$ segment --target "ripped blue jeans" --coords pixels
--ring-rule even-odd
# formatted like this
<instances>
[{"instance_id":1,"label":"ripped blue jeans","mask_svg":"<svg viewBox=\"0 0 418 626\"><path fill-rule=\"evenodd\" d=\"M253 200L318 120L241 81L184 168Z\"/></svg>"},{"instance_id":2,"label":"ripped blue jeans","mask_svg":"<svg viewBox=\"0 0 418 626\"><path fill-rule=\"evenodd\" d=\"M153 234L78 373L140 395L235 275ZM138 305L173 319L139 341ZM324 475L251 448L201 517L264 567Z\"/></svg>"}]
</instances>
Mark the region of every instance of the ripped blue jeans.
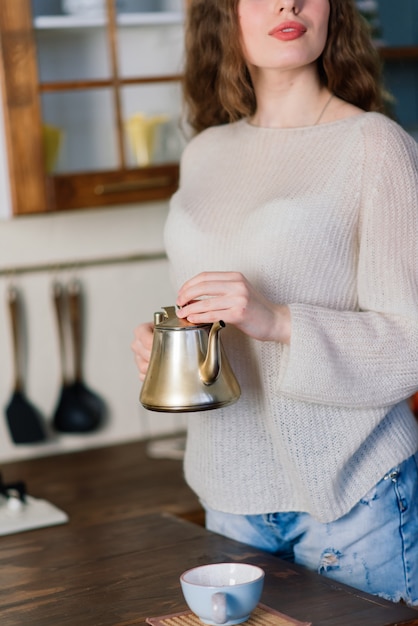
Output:
<instances>
[{"instance_id":1,"label":"ripped blue jeans","mask_svg":"<svg viewBox=\"0 0 418 626\"><path fill-rule=\"evenodd\" d=\"M206 527L210 530L274 554L286 560L303 565L321 574L369 593L397 602L401 600L412 606L418 606L418 453L390 471L348 514L331 523L320 523L306 513L276 513L257 515L237 515L215 511L206 507Z\"/></svg>"}]
</instances>

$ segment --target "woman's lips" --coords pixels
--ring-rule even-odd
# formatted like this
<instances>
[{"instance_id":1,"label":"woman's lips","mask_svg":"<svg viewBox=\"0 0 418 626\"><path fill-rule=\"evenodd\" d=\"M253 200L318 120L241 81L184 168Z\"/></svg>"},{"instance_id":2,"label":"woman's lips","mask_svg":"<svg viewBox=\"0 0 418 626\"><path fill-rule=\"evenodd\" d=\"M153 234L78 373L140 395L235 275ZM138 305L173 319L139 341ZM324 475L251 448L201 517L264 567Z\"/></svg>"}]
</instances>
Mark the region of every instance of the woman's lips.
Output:
<instances>
[{"instance_id":1,"label":"woman's lips","mask_svg":"<svg viewBox=\"0 0 418 626\"><path fill-rule=\"evenodd\" d=\"M302 24L297 22L292 21L283 23L271 30L268 34L273 37L280 40L285 41L293 40L298 38L304 35L307 29Z\"/></svg>"}]
</instances>

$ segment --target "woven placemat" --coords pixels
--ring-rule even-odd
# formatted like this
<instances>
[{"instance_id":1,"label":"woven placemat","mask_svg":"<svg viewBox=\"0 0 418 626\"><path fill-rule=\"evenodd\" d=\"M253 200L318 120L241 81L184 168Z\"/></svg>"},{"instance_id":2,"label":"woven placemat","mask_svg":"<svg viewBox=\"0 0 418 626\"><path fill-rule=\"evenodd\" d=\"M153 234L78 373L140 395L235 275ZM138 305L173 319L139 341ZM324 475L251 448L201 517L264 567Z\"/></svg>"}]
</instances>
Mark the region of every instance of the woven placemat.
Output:
<instances>
[{"instance_id":1,"label":"woven placemat","mask_svg":"<svg viewBox=\"0 0 418 626\"><path fill-rule=\"evenodd\" d=\"M312 626L310 622L301 622L279 612L263 604L259 604L253 612L245 624L249 626ZM190 611L178 613L164 616L147 618L146 622L152 626L202 626L202 623L196 615Z\"/></svg>"}]
</instances>

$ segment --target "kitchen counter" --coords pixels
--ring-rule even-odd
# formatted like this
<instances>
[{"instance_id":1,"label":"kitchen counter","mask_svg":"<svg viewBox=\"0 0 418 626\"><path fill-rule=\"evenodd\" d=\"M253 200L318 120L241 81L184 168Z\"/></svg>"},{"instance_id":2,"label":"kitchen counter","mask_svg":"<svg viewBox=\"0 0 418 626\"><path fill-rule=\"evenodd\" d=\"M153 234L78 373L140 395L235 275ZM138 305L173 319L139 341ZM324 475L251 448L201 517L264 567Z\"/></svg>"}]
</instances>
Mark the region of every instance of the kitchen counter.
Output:
<instances>
[{"instance_id":1,"label":"kitchen counter","mask_svg":"<svg viewBox=\"0 0 418 626\"><path fill-rule=\"evenodd\" d=\"M203 523L203 513L197 498L183 480L182 461L165 458L151 458L147 451L157 440L155 441L140 441L78 452L40 458L3 464L0 468L4 484L24 480L28 495L47 500L67 513L72 527L79 528L89 525L93 525L102 519L115 522L151 512L163 511L184 516L189 519ZM179 438L172 438L174 443Z\"/></svg>"},{"instance_id":2,"label":"kitchen counter","mask_svg":"<svg viewBox=\"0 0 418 626\"><path fill-rule=\"evenodd\" d=\"M11 464L3 466L4 482L25 480L32 496L48 499L68 513L69 523L0 537L0 626L121 626L144 625L147 617L161 616L187 610L178 581L181 572L198 564L227 561L243 561L259 565L267 572L261 602L294 619L320 626L418 626L418 612L357 591L265 553L208 531L185 518L202 519L197 499L183 482L181 461L148 458L146 441ZM290 623L272 621L270 625Z\"/></svg>"}]
</instances>

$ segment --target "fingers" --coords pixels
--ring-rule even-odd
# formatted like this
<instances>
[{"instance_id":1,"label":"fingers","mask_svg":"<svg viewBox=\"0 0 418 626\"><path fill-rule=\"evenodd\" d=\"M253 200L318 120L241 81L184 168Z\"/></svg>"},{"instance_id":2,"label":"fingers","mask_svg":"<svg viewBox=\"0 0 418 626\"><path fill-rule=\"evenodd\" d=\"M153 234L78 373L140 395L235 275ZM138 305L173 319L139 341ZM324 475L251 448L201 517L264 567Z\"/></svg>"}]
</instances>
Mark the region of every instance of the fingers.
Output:
<instances>
[{"instance_id":1,"label":"fingers","mask_svg":"<svg viewBox=\"0 0 418 626\"><path fill-rule=\"evenodd\" d=\"M180 289L177 298L177 305L181 307L195 299L216 295L223 292L227 286L226 283L233 284L239 284L246 280L240 272L203 272L186 281Z\"/></svg>"},{"instance_id":2,"label":"fingers","mask_svg":"<svg viewBox=\"0 0 418 626\"><path fill-rule=\"evenodd\" d=\"M144 323L135 328L134 333L134 339L131 346L134 351L137 347L144 347L145 349L150 351L152 347L153 337L153 323Z\"/></svg>"},{"instance_id":3,"label":"fingers","mask_svg":"<svg viewBox=\"0 0 418 626\"><path fill-rule=\"evenodd\" d=\"M186 318L193 323L206 322L211 322L221 319L231 323L235 323L247 306L249 298L249 286L244 276L236 272L206 272L195 276L184 284L178 294L177 303L180 308L177 314L180 318Z\"/></svg>"},{"instance_id":4,"label":"fingers","mask_svg":"<svg viewBox=\"0 0 418 626\"><path fill-rule=\"evenodd\" d=\"M136 357L139 357L144 359L149 360L151 352L152 344L152 334L150 342L148 337L143 340L136 337L131 344L131 349Z\"/></svg>"},{"instance_id":5,"label":"fingers","mask_svg":"<svg viewBox=\"0 0 418 626\"><path fill-rule=\"evenodd\" d=\"M177 303L180 308L177 313L178 317L185 319L195 324L202 323L211 323L221 320L228 324L232 324L249 336L262 341L273 341L290 344L291 327L290 312L289 307L268 300L262 293L248 282L244 275L238 272L204 272L193 277L182 286L178 294Z\"/></svg>"},{"instance_id":6,"label":"fingers","mask_svg":"<svg viewBox=\"0 0 418 626\"><path fill-rule=\"evenodd\" d=\"M139 373L140 380L144 380L147 371L151 353L153 338L153 323L146 323L138 326L134 331L134 339L131 344L131 349L134 355L134 359Z\"/></svg>"}]
</instances>

